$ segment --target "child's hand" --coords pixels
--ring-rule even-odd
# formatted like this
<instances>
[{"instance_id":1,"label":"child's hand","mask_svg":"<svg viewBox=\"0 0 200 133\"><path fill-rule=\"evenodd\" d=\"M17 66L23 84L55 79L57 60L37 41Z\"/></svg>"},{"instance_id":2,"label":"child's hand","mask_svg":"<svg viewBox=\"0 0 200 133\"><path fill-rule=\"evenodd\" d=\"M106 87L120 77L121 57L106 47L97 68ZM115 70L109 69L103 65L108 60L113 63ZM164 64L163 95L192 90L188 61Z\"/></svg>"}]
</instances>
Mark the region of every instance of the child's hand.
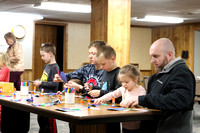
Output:
<instances>
[{"instance_id":1,"label":"child's hand","mask_svg":"<svg viewBox=\"0 0 200 133\"><path fill-rule=\"evenodd\" d=\"M62 80L58 74L55 74L54 77L53 81L56 82L62 82Z\"/></svg>"},{"instance_id":2,"label":"child's hand","mask_svg":"<svg viewBox=\"0 0 200 133\"><path fill-rule=\"evenodd\" d=\"M63 94L59 91L57 91L57 95Z\"/></svg>"},{"instance_id":3,"label":"child's hand","mask_svg":"<svg viewBox=\"0 0 200 133\"><path fill-rule=\"evenodd\" d=\"M70 81L69 82L64 84L64 88L70 87L73 88L71 87L75 88L76 91L80 91L79 90L81 86L82 85L77 84L76 82Z\"/></svg>"},{"instance_id":4,"label":"child's hand","mask_svg":"<svg viewBox=\"0 0 200 133\"><path fill-rule=\"evenodd\" d=\"M88 83L86 83L85 82L84 87L86 91L91 91L92 89L92 85Z\"/></svg>"},{"instance_id":5,"label":"child's hand","mask_svg":"<svg viewBox=\"0 0 200 133\"><path fill-rule=\"evenodd\" d=\"M99 98L97 99L95 99L94 104L102 104L103 103L103 99Z\"/></svg>"},{"instance_id":6,"label":"child's hand","mask_svg":"<svg viewBox=\"0 0 200 133\"><path fill-rule=\"evenodd\" d=\"M100 90L92 90L87 93L92 97L96 97L100 96Z\"/></svg>"},{"instance_id":7,"label":"child's hand","mask_svg":"<svg viewBox=\"0 0 200 133\"><path fill-rule=\"evenodd\" d=\"M33 85L37 87L41 85L42 81L38 80L34 80L36 81L33 81Z\"/></svg>"}]
</instances>

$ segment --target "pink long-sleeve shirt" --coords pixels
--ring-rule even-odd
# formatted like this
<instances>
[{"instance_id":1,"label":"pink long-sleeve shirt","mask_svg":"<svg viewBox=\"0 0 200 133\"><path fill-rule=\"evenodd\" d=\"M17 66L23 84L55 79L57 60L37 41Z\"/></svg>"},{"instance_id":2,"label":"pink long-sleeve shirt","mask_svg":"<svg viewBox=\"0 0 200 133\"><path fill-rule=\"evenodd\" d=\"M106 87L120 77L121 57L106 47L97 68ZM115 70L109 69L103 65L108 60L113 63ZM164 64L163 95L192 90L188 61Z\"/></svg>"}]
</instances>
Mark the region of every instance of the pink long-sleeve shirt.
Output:
<instances>
[{"instance_id":1,"label":"pink long-sleeve shirt","mask_svg":"<svg viewBox=\"0 0 200 133\"><path fill-rule=\"evenodd\" d=\"M0 71L0 82L9 82L10 75L10 71L8 67L3 67Z\"/></svg>"},{"instance_id":2,"label":"pink long-sleeve shirt","mask_svg":"<svg viewBox=\"0 0 200 133\"><path fill-rule=\"evenodd\" d=\"M113 98L117 98L121 96L122 96L122 101L126 99L128 99L134 96L146 95L146 91L142 86L138 86L137 88L130 91L128 91L123 87L121 87L116 90L112 92L108 93L100 98L104 99L102 100L105 101L109 101ZM132 122L122 122L122 127L126 129L131 130L138 129L140 126L140 121L136 121Z\"/></svg>"}]
</instances>

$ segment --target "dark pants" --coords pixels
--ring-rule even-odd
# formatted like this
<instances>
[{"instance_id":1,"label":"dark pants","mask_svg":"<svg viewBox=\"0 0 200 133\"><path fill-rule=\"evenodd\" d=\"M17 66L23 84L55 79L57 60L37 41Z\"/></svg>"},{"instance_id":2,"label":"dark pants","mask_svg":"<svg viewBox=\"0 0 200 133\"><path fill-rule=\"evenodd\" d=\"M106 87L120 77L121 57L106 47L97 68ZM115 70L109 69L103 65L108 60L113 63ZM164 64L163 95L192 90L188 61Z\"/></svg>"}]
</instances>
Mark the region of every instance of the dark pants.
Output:
<instances>
[{"instance_id":1,"label":"dark pants","mask_svg":"<svg viewBox=\"0 0 200 133\"><path fill-rule=\"evenodd\" d=\"M28 133L30 124L30 113L28 112L26 112L15 109L4 106L2 106L2 114L1 118L2 116L1 127L2 133Z\"/></svg>"},{"instance_id":2,"label":"dark pants","mask_svg":"<svg viewBox=\"0 0 200 133\"><path fill-rule=\"evenodd\" d=\"M10 72L10 82L13 82L14 83L14 87L15 87L17 91L20 91L21 81L20 75L24 72L18 71L20 72Z\"/></svg>"},{"instance_id":3,"label":"dark pants","mask_svg":"<svg viewBox=\"0 0 200 133\"><path fill-rule=\"evenodd\" d=\"M38 122L40 129L39 128L39 133L57 133L57 131L56 122L54 118L42 116L40 115L38 115Z\"/></svg>"}]
</instances>

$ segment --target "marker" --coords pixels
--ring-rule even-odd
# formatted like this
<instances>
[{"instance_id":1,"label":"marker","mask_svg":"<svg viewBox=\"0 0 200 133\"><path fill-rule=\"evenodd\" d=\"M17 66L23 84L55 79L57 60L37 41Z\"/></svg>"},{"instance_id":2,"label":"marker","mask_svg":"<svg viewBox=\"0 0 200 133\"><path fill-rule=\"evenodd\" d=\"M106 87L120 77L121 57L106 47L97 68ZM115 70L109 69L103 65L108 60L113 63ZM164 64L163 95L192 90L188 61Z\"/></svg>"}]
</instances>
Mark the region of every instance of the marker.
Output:
<instances>
[{"instance_id":1,"label":"marker","mask_svg":"<svg viewBox=\"0 0 200 133\"><path fill-rule=\"evenodd\" d=\"M60 74L58 68L56 68L58 74L60 77Z\"/></svg>"},{"instance_id":2,"label":"marker","mask_svg":"<svg viewBox=\"0 0 200 133\"><path fill-rule=\"evenodd\" d=\"M79 109L73 109L71 110L77 111L81 110Z\"/></svg>"}]
</instances>

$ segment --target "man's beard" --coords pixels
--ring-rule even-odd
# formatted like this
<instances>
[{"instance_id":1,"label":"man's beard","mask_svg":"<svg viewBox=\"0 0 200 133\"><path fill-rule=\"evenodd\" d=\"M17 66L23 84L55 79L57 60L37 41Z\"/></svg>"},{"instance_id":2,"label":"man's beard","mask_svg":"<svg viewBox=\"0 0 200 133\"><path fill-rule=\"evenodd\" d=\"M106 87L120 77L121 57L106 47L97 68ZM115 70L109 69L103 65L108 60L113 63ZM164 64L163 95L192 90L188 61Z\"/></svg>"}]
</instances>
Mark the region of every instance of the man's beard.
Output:
<instances>
[{"instance_id":1,"label":"man's beard","mask_svg":"<svg viewBox=\"0 0 200 133\"><path fill-rule=\"evenodd\" d=\"M156 68L155 67L156 71L160 72L161 71L162 71L163 68L169 63L167 57L165 57L163 63L161 65Z\"/></svg>"}]
</instances>

